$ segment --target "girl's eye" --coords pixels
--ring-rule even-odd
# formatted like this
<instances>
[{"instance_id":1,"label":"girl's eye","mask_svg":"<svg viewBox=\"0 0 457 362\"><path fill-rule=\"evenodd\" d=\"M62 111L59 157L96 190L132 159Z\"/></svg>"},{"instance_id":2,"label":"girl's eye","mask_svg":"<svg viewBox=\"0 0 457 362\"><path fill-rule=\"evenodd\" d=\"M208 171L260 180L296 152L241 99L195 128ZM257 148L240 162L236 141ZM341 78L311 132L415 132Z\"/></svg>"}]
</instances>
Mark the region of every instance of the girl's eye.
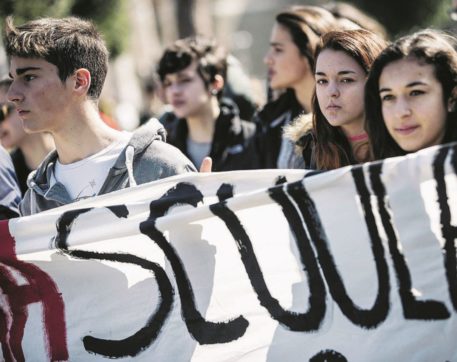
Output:
<instances>
[{"instance_id":1,"label":"girl's eye","mask_svg":"<svg viewBox=\"0 0 457 362\"><path fill-rule=\"evenodd\" d=\"M273 48L273 51L276 53L282 53L283 49L282 48L278 48L277 47Z\"/></svg>"},{"instance_id":2,"label":"girl's eye","mask_svg":"<svg viewBox=\"0 0 457 362\"><path fill-rule=\"evenodd\" d=\"M30 75L25 75L24 78L27 82L32 80L36 78L36 76L32 75L28 74Z\"/></svg>"},{"instance_id":3,"label":"girl's eye","mask_svg":"<svg viewBox=\"0 0 457 362\"><path fill-rule=\"evenodd\" d=\"M421 90L412 90L410 93L411 96L416 96L424 94L425 92Z\"/></svg>"},{"instance_id":4,"label":"girl's eye","mask_svg":"<svg viewBox=\"0 0 457 362\"><path fill-rule=\"evenodd\" d=\"M340 81L343 83L350 83L354 82L354 80L350 78L344 78Z\"/></svg>"},{"instance_id":5,"label":"girl's eye","mask_svg":"<svg viewBox=\"0 0 457 362\"><path fill-rule=\"evenodd\" d=\"M316 82L317 84L322 85L327 83L327 80L325 79L317 79Z\"/></svg>"},{"instance_id":6,"label":"girl's eye","mask_svg":"<svg viewBox=\"0 0 457 362\"><path fill-rule=\"evenodd\" d=\"M382 95L381 99L384 103L384 101L389 101L393 99L394 97L392 95L388 94L383 96Z\"/></svg>"}]
</instances>

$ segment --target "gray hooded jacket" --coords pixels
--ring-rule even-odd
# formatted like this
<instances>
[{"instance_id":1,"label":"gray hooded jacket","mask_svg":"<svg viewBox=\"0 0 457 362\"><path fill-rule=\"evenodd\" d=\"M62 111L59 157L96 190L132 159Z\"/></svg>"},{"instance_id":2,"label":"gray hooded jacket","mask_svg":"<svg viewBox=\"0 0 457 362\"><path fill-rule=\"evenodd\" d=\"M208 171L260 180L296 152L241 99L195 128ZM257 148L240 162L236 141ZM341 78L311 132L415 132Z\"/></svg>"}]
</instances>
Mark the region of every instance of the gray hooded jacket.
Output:
<instances>
[{"instance_id":1,"label":"gray hooded jacket","mask_svg":"<svg viewBox=\"0 0 457 362\"><path fill-rule=\"evenodd\" d=\"M104 194L140 184L183 173L197 171L192 163L181 151L165 142L166 134L162 125L156 119L152 119L147 123L136 130L126 146L117 159L114 165L110 170L99 193ZM58 182L50 186L51 175L58 156L56 151L52 151L43 161L38 168L29 175L27 183L29 187L20 205L20 211L23 216L29 215L68 204L74 201L70 197L64 185Z\"/></svg>"}]
</instances>

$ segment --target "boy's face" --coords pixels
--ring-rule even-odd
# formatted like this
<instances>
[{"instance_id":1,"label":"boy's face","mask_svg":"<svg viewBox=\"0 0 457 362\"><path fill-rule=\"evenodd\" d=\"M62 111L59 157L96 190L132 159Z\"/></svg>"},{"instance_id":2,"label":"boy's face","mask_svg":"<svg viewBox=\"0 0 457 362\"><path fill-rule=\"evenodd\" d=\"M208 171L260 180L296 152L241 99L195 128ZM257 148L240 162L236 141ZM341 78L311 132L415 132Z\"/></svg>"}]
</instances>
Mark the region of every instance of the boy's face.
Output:
<instances>
[{"instance_id":1,"label":"boy's face","mask_svg":"<svg viewBox=\"0 0 457 362\"><path fill-rule=\"evenodd\" d=\"M172 105L174 114L180 118L194 117L201 113L205 107L211 104L211 97L213 97L210 92L206 87L202 79L197 71L197 62L192 62L188 67L175 73L167 74L163 82L164 93L167 102Z\"/></svg>"},{"instance_id":2,"label":"boy's face","mask_svg":"<svg viewBox=\"0 0 457 362\"><path fill-rule=\"evenodd\" d=\"M36 58L24 58L12 56L10 66L10 75L13 81L8 92L8 99L15 104L17 112L23 123L24 129L29 133L46 131L52 133L58 132L66 123L67 116L71 114L71 88L61 81L58 75L58 70L56 66L42 59Z\"/></svg>"}]
</instances>

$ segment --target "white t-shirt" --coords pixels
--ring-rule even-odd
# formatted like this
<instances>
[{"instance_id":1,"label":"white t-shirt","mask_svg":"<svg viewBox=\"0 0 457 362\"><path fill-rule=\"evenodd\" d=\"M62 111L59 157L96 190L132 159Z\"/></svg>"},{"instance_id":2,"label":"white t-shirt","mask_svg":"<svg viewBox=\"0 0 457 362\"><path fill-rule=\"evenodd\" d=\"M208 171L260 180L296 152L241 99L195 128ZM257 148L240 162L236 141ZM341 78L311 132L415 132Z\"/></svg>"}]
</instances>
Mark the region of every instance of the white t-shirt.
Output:
<instances>
[{"instance_id":1,"label":"white t-shirt","mask_svg":"<svg viewBox=\"0 0 457 362\"><path fill-rule=\"evenodd\" d=\"M84 159L70 164L62 164L57 160L51 176L51 186L55 184L57 181L63 184L67 190L71 198L76 201L85 198L92 197L98 194L105 180L110 169L114 164L121 152L127 145L129 138L129 133L125 132L125 137L118 141L114 142L99 152Z\"/></svg>"}]
</instances>

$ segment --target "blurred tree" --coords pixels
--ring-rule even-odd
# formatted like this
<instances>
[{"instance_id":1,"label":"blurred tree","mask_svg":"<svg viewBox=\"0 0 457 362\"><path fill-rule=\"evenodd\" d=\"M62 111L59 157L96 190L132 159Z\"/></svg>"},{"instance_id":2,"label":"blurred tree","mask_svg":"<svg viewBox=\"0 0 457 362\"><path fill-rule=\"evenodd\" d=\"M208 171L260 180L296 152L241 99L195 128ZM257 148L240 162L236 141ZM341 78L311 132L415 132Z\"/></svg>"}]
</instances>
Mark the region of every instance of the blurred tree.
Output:
<instances>
[{"instance_id":1,"label":"blurred tree","mask_svg":"<svg viewBox=\"0 0 457 362\"><path fill-rule=\"evenodd\" d=\"M98 28L102 33L109 49L111 57L116 57L124 50L128 42L129 26L127 3L125 0L73 0L73 5L70 10L70 14L83 18L91 19L97 24Z\"/></svg>"},{"instance_id":2,"label":"blurred tree","mask_svg":"<svg viewBox=\"0 0 457 362\"><path fill-rule=\"evenodd\" d=\"M42 0L38 1L20 0L2 0L0 3L0 16L3 18L8 15L14 15L15 22L20 23L36 18L45 16L56 17L61 17L67 15L74 0Z\"/></svg>"},{"instance_id":3,"label":"blurred tree","mask_svg":"<svg viewBox=\"0 0 457 362\"><path fill-rule=\"evenodd\" d=\"M386 27L391 36L395 37L417 28L423 28L434 24L437 20L436 14L442 9L444 3L449 3L449 8L452 0L384 0L380 1L366 0L353 0L348 1L359 7L363 10L372 15Z\"/></svg>"},{"instance_id":4,"label":"blurred tree","mask_svg":"<svg viewBox=\"0 0 457 362\"><path fill-rule=\"evenodd\" d=\"M126 0L24 0L0 0L0 19L4 19L7 15L14 15L15 23L20 24L30 20L42 17L61 17L73 15L92 20L96 23L98 28L102 33L110 51L111 57L115 57L123 51L127 43L129 30ZM2 26L4 20L0 20Z\"/></svg>"},{"instance_id":5,"label":"blurred tree","mask_svg":"<svg viewBox=\"0 0 457 362\"><path fill-rule=\"evenodd\" d=\"M450 31L455 33L456 27L456 19L454 18L456 14L454 9L453 2L450 0L446 1L442 1L436 12L431 20L431 23L436 26L445 30Z\"/></svg>"}]
</instances>

